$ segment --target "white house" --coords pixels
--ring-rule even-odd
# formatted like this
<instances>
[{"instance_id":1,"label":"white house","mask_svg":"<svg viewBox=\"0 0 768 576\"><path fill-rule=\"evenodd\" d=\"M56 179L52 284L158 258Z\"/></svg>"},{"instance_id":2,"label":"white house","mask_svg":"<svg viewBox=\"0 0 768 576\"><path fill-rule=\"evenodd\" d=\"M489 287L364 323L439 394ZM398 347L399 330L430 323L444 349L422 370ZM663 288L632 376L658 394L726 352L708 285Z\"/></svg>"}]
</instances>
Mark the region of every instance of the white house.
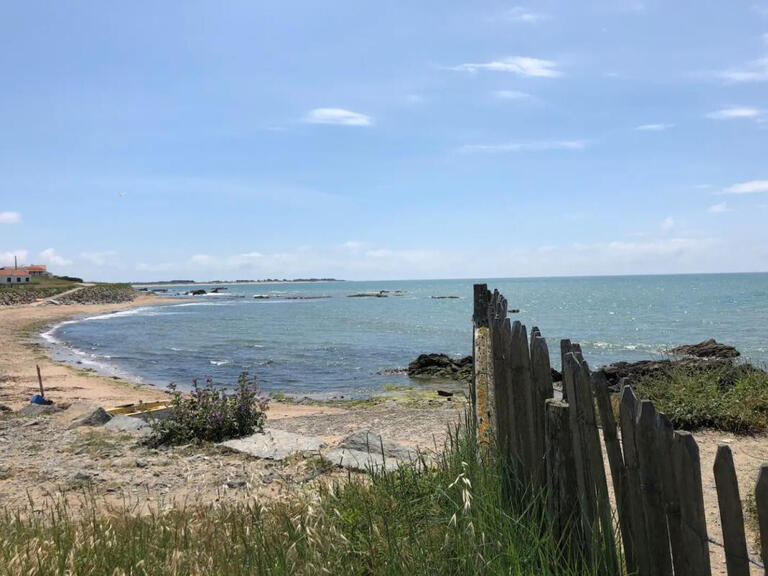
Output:
<instances>
[{"instance_id":1,"label":"white house","mask_svg":"<svg viewBox=\"0 0 768 576\"><path fill-rule=\"evenodd\" d=\"M0 271L0 285L17 285L27 283L30 281L30 275L26 270L20 269L17 270L12 268L2 268Z\"/></svg>"}]
</instances>

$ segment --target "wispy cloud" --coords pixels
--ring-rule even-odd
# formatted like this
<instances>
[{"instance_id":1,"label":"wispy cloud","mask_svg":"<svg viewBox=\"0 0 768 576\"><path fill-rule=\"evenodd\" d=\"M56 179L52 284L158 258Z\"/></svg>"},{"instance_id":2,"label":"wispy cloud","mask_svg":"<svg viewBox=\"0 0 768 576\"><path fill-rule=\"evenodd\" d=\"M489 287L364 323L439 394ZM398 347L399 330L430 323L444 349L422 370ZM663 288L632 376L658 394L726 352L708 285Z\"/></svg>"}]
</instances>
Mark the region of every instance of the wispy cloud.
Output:
<instances>
[{"instance_id":1,"label":"wispy cloud","mask_svg":"<svg viewBox=\"0 0 768 576\"><path fill-rule=\"evenodd\" d=\"M365 127L373 125L373 119L368 115L340 108L316 108L309 111L304 119L305 122L315 124L324 124Z\"/></svg>"},{"instance_id":2,"label":"wispy cloud","mask_svg":"<svg viewBox=\"0 0 768 576\"><path fill-rule=\"evenodd\" d=\"M751 61L741 66L720 71L715 73L715 76L728 82L738 83L759 82L768 81L768 55Z\"/></svg>"},{"instance_id":3,"label":"wispy cloud","mask_svg":"<svg viewBox=\"0 0 768 576\"><path fill-rule=\"evenodd\" d=\"M72 264L72 260L70 260L58 254L56 250L52 248L48 248L39 253L39 257L45 264L49 264L57 266L68 266Z\"/></svg>"},{"instance_id":4,"label":"wispy cloud","mask_svg":"<svg viewBox=\"0 0 768 576\"><path fill-rule=\"evenodd\" d=\"M768 192L768 180L754 180L732 185L722 190L721 194L729 194L736 195L760 193Z\"/></svg>"},{"instance_id":5,"label":"wispy cloud","mask_svg":"<svg viewBox=\"0 0 768 576\"><path fill-rule=\"evenodd\" d=\"M637 126L634 130L641 131L664 131L672 128L676 125L669 123L652 123L650 124L645 124Z\"/></svg>"},{"instance_id":6,"label":"wispy cloud","mask_svg":"<svg viewBox=\"0 0 768 576\"><path fill-rule=\"evenodd\" d=\"M552 140L550 141L510 142L498 144L482 144L466 145L461 148L461 151L467 153L493 153L516 152L537 152L542 151L565 150L575 151L585 149L589 143L587 140Z\"/></svg>"},{"instance_id":7,"label":"wispy cloud","mask_svg":"<svg viewBox=\"0 0 768 576\"><path fill-rule=\"evenodd\" d=\"M117 252L112 250L107 251L95 252L82 252L80 255L81 258L89 262L98 266L104 266L108 264L113 261L115 256L117 256Z\"/></svg>"},{"instance_id":8,"label":"wispy cloud","mask_svg":"<svg viewBox=\"0 0 768 576\"><path fill-rule=\"evenodd\" d=\"M662 222L660 227L664 231L669 231L673 229L675 227L676 223L673 217L669 217L665 218Z\"/></svg>"},{"instance_id":9,"label":"wispy cloud","mask_svg":"<svg viewBox=\"0 0 768 576\"><path fill-rule=\"evenodd\" d=\"M9 211L0 212L0 224L16 224L21 222L21 214L17 212Z\"/></svg>"},{"instance_id":10,"label":"wispy cloud","mask_svg":"<svg viewBox=\"0 0 768 576\"><path fill-rule=\"evenodd\" d=\"M492 92L494 97L500 100L529 100L534 97L530 94L525 92L514 90L497 90Z\"/></svg>"},{"instance_id":11,"label":"wispy cloud","mask_svg":"<svg viewBox=\"0 0 768 576\"><path fill-rule=\"evenodd\" d=\"M18 264L26 263L28 252L29 251L21 249L19 250L14 250L10 251L0 252L0 265L10 265L14 264L14 259L18 260Z\"/></svg>"},{"instance_id":12,"label":"wispy cloud","mask_svg":"<svg viewBox=\"0 0 768 576\"><path fill-rule=\"evenodd\" d=\"M523 6L516 6L507 11L507 19L516 22L531 24L535 24L541 22L550 18L549 14L534 11Z\"/></svg>"},{"instance_id":13,"label":"wispy cloud","mask_svg":"<svg viewBox=\"0 0 768 576\"><path fill-rule=\"evenodd\" d=\"M764 115L764 111L756 108L748 107L728 107L708 113L706 117L711 119L720 120L730 120L745 119L758 120L762 119Z\"/></svg>"},{"instance_id":14,"label":"wispy cloud","mask_svg":"<svg viewBox=\"0 0 768 576\"><path fill-rule=\"evenodd\" d=\"M720 213L724 213L732 210L727 206L727 202L723 202L721 203L713 204L707 208L707 212L715 214Z\"/></svg>"},{"instance_id":15,"label":"wispy cloud","mask_svg":"<svg viewBox=\"0 0 768 576\"><path fill-rule=\"evenodd\" d=\"M457 71L476 73L482 71L490 71L512 73L528 77L541 77L552 78L562 76L555 61L528 57L515 56L499 60L480 63L469 63L461 64L450 69Z\"/></svg>"}]
</instances>

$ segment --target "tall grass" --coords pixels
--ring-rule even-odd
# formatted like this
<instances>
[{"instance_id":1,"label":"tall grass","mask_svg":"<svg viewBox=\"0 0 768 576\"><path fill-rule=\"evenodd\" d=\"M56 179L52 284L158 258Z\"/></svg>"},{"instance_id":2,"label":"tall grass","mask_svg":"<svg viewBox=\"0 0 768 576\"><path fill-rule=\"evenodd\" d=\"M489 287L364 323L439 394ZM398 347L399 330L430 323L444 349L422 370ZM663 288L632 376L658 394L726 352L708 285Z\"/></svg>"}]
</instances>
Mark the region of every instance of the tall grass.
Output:
<instances>
[{"instance_id":1,"label":"tall grass","mask_svg":"<svg viewBox=\"0 0 768 576\"><path fill-rule=\"evenodd\" d=\"M543 494L516 482L493 454L479 455L472 427L453 428L443 455L427 468L417 464L367 477L352 476L281 503L226 504L179 508L169 512L137 516L126 510L98 511L92 499L85 513L74 514L66 503L53 503L44 514L31 516L8 512L0 515L0 575L104 575L141 574L186 575L337 574L341 575L460 574L565 575L606 574L599 557L588 562L577 555L567 554L553 537L545 511Z\"/></svg>"}]
</instances>

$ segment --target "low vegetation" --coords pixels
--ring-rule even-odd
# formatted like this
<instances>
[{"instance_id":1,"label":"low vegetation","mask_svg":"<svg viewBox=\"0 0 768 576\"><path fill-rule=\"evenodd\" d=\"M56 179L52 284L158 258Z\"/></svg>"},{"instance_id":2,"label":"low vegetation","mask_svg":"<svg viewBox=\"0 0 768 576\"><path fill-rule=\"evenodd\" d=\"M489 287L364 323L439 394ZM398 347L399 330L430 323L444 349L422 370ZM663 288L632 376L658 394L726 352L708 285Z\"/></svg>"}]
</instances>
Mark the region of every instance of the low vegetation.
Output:
<instances>
[{"instance_id":1,"label":"low vegetation","mask_svg":"<svg viewBox=\"0 0 768 576\"><path fill-rule=\"evenodd\" d=\"M126 509L98 512L92 500L85 514L74 514L66 503L58 503L37 514L0 513L0 576L38 575L155 574L173 575L330 574L338 575L455 574L578 575L607 573L597 553L591 562L565 554L551 535L541 495L510 481L510 475L492 454L480 457L471 427L454 428L444 454L430 467L410 466L364 478L353 476L331 486L320 482L310 495L267 504L226 504L181 508L139 516Z\"/></svg>"},{"instance_id":2,"label":"low vegetation","mask_svg":"<svg viewBox=\"0 0 768 576\"><path fill-rule=\"evenodd\" d=\"M33 303L38 300L51 297L76 287L76 284L69 279L55 277L47 278L41 277L32 279L30 283L10 286L0 284L0 306L9 305L16 305Z\"/></svg>"},{"instance_id":3,"label":"low vegetation","mask_svg":"<svg viewBox=\"0 0 768 576\"><path fill-rule=\"evenodd\" d=\"M221 386L214 386L212 379L207 379L202 387L195 380L192 392L184 395L172 385L169 386L173 396L169 417L152 422L152 432L147 441L151 446L182 444L200 441L219 442L224 440L246 436L262 429L266 418L267 399L258 394L255 378L250 378L247 372L243 372L239 378L236 390L231 393Z\"/></svg>"},{"instance_id":4,"label":"low vegetation","mask_svg":"<svg viewBox=\"0 0 768 576\"><path fill-rule=\"evenodd\" d=\"M703 369L687 367L677 367L660 374L649 375L639 378L635 385L635 390L639 397L652 400L658 410L665 413L676 427L688 430L711 428L739 434L753 434L768 430L768 373L755 367L725 364L719 367Z\"/></svg>"},{"instance_id":5,"label":"low vegetation","mask_svg":"<svg viewBox=\"0 0 768 576\"><path fill-rule=\"evenodd\" d=\"M59 300L63 304L108 304L115 303L130 302L134 300L137 294L136 290L129 284L121 283L107 283L88 286L64 296Z\"/></svg>"}]
</instances>

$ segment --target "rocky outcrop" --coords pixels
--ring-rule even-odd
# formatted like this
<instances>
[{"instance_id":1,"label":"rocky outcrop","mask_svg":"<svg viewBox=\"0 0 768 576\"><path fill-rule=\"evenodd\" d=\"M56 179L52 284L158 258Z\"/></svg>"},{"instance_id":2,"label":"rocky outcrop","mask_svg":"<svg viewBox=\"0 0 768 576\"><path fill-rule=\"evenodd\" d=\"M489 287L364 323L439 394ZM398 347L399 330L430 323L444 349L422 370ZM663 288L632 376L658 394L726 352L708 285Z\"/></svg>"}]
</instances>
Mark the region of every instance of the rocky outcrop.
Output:
<instances>
[{"instance_id":1,"label":"rocky outcrop","mask_svg":"<svg viewBox=\"0 0 768 576\"><path fill-rule=\"evenodd\" d=\"M409 364L407 373L409 377L450 379L467 382L471 381L472 375L472 356L468 356L461 358L453 358L445 354L423 354Z\"/></svg>"},{"instance_id":2,"label":"rocky outcrop","mask_svg":"<svg viewBox=\"0 0 768 576\"><path fill-rule=\"evenodd\" d=\"M57 303L62 304L108 304L130 302L134 300L138 292L131 286L127 284L99 284L92 286L86 286L81 289L56 299Z\"/></svg>"},{"instance_id":3,"label":"rocky outcrop","mask_svg":"<svg viewBox=\"0 0 768 576\"><path fill-rule=\"evenodd\" d=\"M714 339L709 339L697 344L680 346L670 349L669 353L676 356L687 356L701 358L709 358L730 359L740 356L740 352L735 348L725 344L719 343Z\"/></svg>"}]
</instances>

